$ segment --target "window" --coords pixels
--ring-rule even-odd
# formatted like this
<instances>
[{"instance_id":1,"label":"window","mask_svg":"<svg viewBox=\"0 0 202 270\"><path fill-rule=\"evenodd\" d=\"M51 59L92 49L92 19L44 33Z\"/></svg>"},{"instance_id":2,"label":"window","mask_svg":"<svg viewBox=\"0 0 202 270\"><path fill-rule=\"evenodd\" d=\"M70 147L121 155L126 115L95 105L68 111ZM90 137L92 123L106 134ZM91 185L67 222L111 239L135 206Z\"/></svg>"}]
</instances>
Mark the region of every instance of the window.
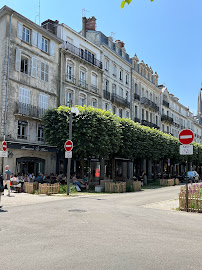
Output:
<instances>
[{"instance_id":1,"label":"window","mask_svg":"<svg viewBox=\"0 0 202 270\"><path fill-rule=\"evenodd\" d=\"M41 62L41 80L46 81L44 82L48 82L49 76L49 68L48 64L47 64L43 62Z\"/></svg>"},{"instance_id":2,"label":"window","mask_svg":"<svg viewBox=\"0 0 202 270\"><path fill-rule=\"evenodd\" d=\"M137 118L138 117L138 113L137 106L135 106L135 117Z\"/></svg>"},{"instance_id":3,"label":"window","mask_svg":"<svg viewBox=\"0 0 202 270\"><path fill-rule=\"evenodd\" d=\"M86 96L84 94L80 94L79 97L79 105L81 106L85 106L86 104Z\"/></svg>"},{"instance_id":4,"label":"window","mask_svg":"<svg viewBox=\"0 0 202 270\"><path fill-rule=\"evenodd\" d=\"M146 113L146 121L149 121L149 114L147 110Z\"/></svg>"},{"instance_id":5,"label":"window","mask_svg":"<svg viewBox=\"0 0 202 270\"><path fill-rule=\"evenodd\" d=\"M65 105L70 107L73 106L73 92L71 91L67 91L65 97Z\"/></svg>"},{"instance_id":6,"label":"window","mask_svg":"<svg viewBox=\"0 0 202 270\"><path fill-rule=\"evenodd\" d=\"M91 82L93 91L94 90L96 90L96 93L98 89L97 88L97 75L96 74L92 74L91 77Z\"/></svg>"},{"instance_id":7,"label":"window","mask_svg":"<svg viewBox=\"0 0 202 270\"><path fill-rule=\"evenodd\" d=\"M120 97L123 97L123 89L121 88L119 88L119 93Z\"/></svg>"},{"instance_id":8,"label":"window","mask_svg":"<svg viewBox=\"0 0 202 270\"><path fill-rule=\"evenodd\" d=\"M21 139L27 139L27 133L28 125L27 121L18 121L18 133L17 137Z\"/></svg>"},{"instance_id":9,"label":"window","mask_svg":"<svg viewBox=\"0 0 202 270\"><path fill-rule=\"evenodd\" d=\"M148 90L146 90L146 98L148 98Z\"/></svg>"},{"instance_id":10,"label":"window","mask_svg":"<svg viewBox=\"0 0 202 270\"><path fill-rule=\"evenodd\" d=\"M142 109L142 120L144 120L144 109Z\"/></svg>"},{"instance_id":11,"label":"window","mask_svg":"<svg viewBox=\"0 0 202 270\"><path fill-rule=\"evenodd\" d=\"M23 55L21 55L21 67L20 71L23 73L27 74L28 76L29 72L29 58L27 56Z\"/></svg>"},{"instance_id":12,"label":"window","mask_svg":"<svg viewBox=\"0 0 202 270\"><path fill-rule=\"evenodd\" d=\"M123 72L124 71L120 70L120 77L119 77L121 81L123 78Z\"/></svg>"},{"instance_id":13,"label":"window","mask_svg":"<svg viewBox=\"0 0 202 270\"><path fill-rule=\"evenodd\" d=\"M153 117L151 112L150 115L150 122L152 123L153 122L152 119Z\"/></svg>"},{"instance_id":14,"label":"window","mask_svg":"<svg viewBox=\"0 0 202 270\"><path fill-rule=\"evenodd\" d=\"M123 113L122 109L119 109L119 117L122 118Z\"/></svg>"},{"instance_id":15,"label":"window","mask_svg":"<svg viewBox=\"0 0 202 270\"><path fill-rule=\"evenodd\" d=\"M43 51L47 53L48 53L48 40L46 38L42 37L42 49L41 47L42 51Z\"/></svg>"},{"instance_id":16,"label":"window","mask_svg":"<svg viewBox=\"0 0 202 270\"><path fill-rule=\"evenodd\" d=\"M112 93L115 94L116 94L116 85L114 84L112 84Z\"/></svg>"},{"instance_id":17,"label":"window","mask_svg":"<svg viewBox=\"0 0 202 270\"><path fill-rule=\"evenodd\" d=\"M68 61L66 65L66 69L67 77L66 76L67 81L74 82L74 68L73 63Z\"/></svg>"},{"instance_id":18,"label":"window","mask_svg":"<svg viewBox=\"0 0 202 270\"><path fill-rule=\"evenodd\" d=\"M109 91L109 81L107 80L105 80L105 91Z\"/></svg>"},{"instance_id":19,"label":"window","mask_svg":"<svg viewBox=\"0 0 202 270\"><path fill-rule=\"evenodd\" d=\"M142 97L144 97L144 88L142 88Z\"/></svg>"},{"instance_id":20,"label":"window","mask_svg":"<svg viewBox=\"0 0 202 270\"><path fill-rule=\"evenodd\" d=\"M129 111L126 111L126 118L129 118Z\"/></svg>"},{"instance_id":21,"label":"window","mask_svg":"<svg viewBox=\"0 0 202 270\"><path fill-rule=\"evenodd\" d=\"M117 72L117 68L115 64L113 66L113 76L116 76Z\"/></svg>"},{"instance_id":22,"label":"window","mask_svg":"<svg viewBox=\"0 0 202 270\"><path fill-rule=\"evenodd\" d=\"M109 103L106 102L105 105L105 110L109 110Z\"/></svg>"},{"instance_id":23,"label":"window","mask_svg":"<svg viewBox=\"0 0 202 270\"><path fill-rule=\"evenodd\" d=\"M30 108L29 104L30 106L30 90L20 87L19 90L19 108L18 106L19 113L26 115L29 115Z\"/></svg>"},{"instance_id":24,"label":"window","mask_svg":"<svg viewBox=\"0 0 202 270\"><path fill-rule=\"evenodd\" d=\"M105 70L108 71L109 69L109 60L105 58Z\"/></svg>"},{"instance_id":25,"label":"window","mask_svg":"<svg viewBox=\"0 0 202 270\"><path fill-rule=\"evenodd\" d=\"M167 126L167 133L169 133L169 126Z\"/></svg>"},{"instance_id":26,"label":"window","mask_svg":"<svg viewBox=\"0 0 202 270\"><path fill-rule=\"evenodd\" d=\"M129 76L130 75L126 74L126 84L128 84L129 80Z\"/></svg>"},{"instance_id":27,"label":"window","mask_svg":"<svg viewBox=\"0 0 202 270\"><path fill-rule=\"evenodd\" d=\"M117 107L113 106L113 114L116 114L116 108Z\"/></svg>"},{"instance_id":28,"label":"window","mask_svg":"<svg viewBox=\"0 0 202 270\"><path fill-rule=\"evenodd\" d=\"M164 133L164 124L162 124L162 130Z\"/></svg>"},{"instance_id":29,"label":"window","mask_svg":"<svg viewBox=\"0 0 202 270\"><path fill-rule=\"evenodd\" d=\"M43 141L44 139L43 140L44 131L44 127L40 125L38 125L38 141Z\"/></svg>"},{"instance_id":30,"label":"window","mask_svg":"<svg viewBox=\"0 0 202 270\"><path fill-rule=\"evenodd\" d=\"M97 108L98 107L98 103L97 99L93 98L92 98L91 102L91 106Z\"/></svg>"},{"instance_id":31,"label":"window","mask_svg":"<svg viewBox=\"0 0 202 270\"><path fill-rule=\"evenodd\" d=\"M126 101L129 101L129 93L130 92L126 91Z\"/></svg>"},{"instance_id":32,"label":"window","mask_svg":"<svg viewBox=\"0 0 202 270\"><path fill-rule=\"evenodd\" d=\"M152 93L150 93L150 99L152 102Z\"/></svg>"},{"instance_id":33,"label":"window","mask_svg":"<svg viewBox=\"0 0 202 270\"><path fill-rule=\"evenodd\" d=\"M80 85L85 88L87 88L86 79L86 72L84 70L80 70Z\"/></svg>"},{"instance_id":34,"label":"window","mask_svg":"<svg viewBox=\"0 0 202 270\"><path fill-rule=\"evenodd\" d=\"M39 115L40 117L44 115L46 110L47 110L49 106L48 107L48 102L49 98L48 95L42 94L40 94L39 97Z\"/></svg>"},{"instance_id":35,"label":"window","mask_svg":"<svg viewBox=\"0 0 202 270\"><path fill-rule=\"evenodd\" d=\"M135 82L135 94L138 94L138 86Z\"/></svg>"},{"instance_id":36,"label":"window","mask_svg":"<svg viewBox=\"0 0 202 270\"><path fill-rule=\"evenodd\" d=\"M23 26L22 36L22 40L28 43L30 43L30 30L27 28Z\"/></svg>"},{"instance_id":37,"label":"window","mask_svg":"<svg viewBox=\"0 0 202 270\"><path fill-rule=\"evenodd\" d=\"M158 125L158 116L156 116L156 125Z\"/></svg>"}]
</instances>

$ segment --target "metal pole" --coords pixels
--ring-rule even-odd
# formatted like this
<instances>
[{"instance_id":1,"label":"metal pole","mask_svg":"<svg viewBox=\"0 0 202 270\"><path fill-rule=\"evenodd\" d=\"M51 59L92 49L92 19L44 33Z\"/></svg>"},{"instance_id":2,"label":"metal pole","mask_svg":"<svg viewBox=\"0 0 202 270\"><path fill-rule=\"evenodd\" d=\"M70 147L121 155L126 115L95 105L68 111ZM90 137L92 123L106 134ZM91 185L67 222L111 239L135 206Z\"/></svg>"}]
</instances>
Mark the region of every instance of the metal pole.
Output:
<instances>
[{"instance_id":1,"label":"metal pole","mask_svg":"<svg viewBox=\"0 0 202 270\"><path fill-rule=\"evenodd\" d=\"M67 174L67 195L69 195L69 191L70 177L71 160L71 158L68 158ZM72 140L72 112L70 112L69 123L69 140Z\"/></svg>"},{"instance_id":2,"label":"metal pole","mask_svg":"<svg viewBox=\"0 0 202 270\"><path fill-rule=\"evenodd\" d=\"M188 179L187 170L188 172L187 167L187 159L186 162L186 173L185 171L186 175L186 210L188 213Z\"/></svg>"}]
</instances>

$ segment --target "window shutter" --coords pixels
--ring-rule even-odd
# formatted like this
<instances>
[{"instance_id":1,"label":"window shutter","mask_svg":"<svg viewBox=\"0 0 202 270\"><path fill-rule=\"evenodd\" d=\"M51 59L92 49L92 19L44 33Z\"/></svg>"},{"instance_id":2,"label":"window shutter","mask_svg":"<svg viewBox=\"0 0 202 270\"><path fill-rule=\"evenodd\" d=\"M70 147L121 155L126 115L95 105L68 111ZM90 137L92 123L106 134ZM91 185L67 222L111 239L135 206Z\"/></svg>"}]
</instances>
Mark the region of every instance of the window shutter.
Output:
<instances>
[{"instance_id":1,"label":"window shutter","mask_svg":"<svg viewBox=\"0 0 202 270\"><path fill-rule=\"evenodd\" d=\"M47 63L45 66L45 81L48 82L49 74L49 67Z\"/></svg>"},{"instance_id":2,"label":"window shutter","mask_svg":"<svg viewBox=\"0 0 202 270\"><path fill-rule=\"evenodd\" d=\"M19 90L19 102L26 104L30 104L30 90L20 87Z\"/></svg>"},{"instance_id":3,"label":"window shutter","mask_svg":"<svg viewBox=\"0 0 202 270\"><path fill-rule=\"evenodd\" d=\"M23 25L21 22L18 22L17 29L17 37L21 39L22 39Z\"/></svg>"},{"instance_id":4,"label":"window shutter","mask_svg":"<svg viewBox=\"0 0 202 270\"><path fill-rule=\"evenodd\" d=\"M45 65L42 61L41 63L41 80L44 80L44 74L45 70L44 65Z\"/></svg>"},{"instance_id":5,"label":"window shutter","mask_svg":"<svg viewBox=\"0 0 202 270\"><path fill-rule=\"evenodd\" d=\"M41 49L42 49L42 36L39 32L38 34L38 48Z\"/></svg>"},{"instance_id":6,"label":"window shutter","mask_svg":"<svg viewBox=\"0 0 202 270\"><path fill-rule=\"evenodd\" d=\"M33 30L32 31L32 45L36 47L37 47L37 32Z\"/></svg>"},{"instance_id":7,"label":"window shutter","mask_svg":"<svg viewBox=\"0 0 202 270\"><path fill-rule=\"evenodd\" d=\"M20 71L21 65L21 52L17 47L16 49L16 54L15 69L18 71Z\"/></svg>"},{"instance_id":8,"label":"window shutter","mask_svg":"<svg viewBox=\"0 0 202 270\"><path fill-rule=\"evenodd\" d=\"M50 41L50 55L54 56L55 44L53 41Z\"/></svg>"},{"instance_id":9,"label":"window shutter","mask_svg":"<svg viewBox=\"0 0 202 270\"><path fill-rule=\"evenodd\" d=\"M31 76L33 77L37 77L37 58L33 57L32 58L32 63Z\"/></svg>"}]
</instances>

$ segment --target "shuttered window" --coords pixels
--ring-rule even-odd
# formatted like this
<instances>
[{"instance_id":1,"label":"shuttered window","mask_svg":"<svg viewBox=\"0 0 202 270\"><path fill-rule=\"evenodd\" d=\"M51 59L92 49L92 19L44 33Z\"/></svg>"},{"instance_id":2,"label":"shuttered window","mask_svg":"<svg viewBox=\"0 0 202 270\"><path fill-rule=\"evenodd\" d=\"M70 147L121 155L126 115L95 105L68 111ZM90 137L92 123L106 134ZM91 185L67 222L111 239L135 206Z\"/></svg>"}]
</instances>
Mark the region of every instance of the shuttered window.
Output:
<instances>
[{"instance_id":1,"label":"shuttered window","mask_svg":"<svg viewBox=\"0 0 202 270\"><path fill-rule=\"evenodd\" d=\"M42 94L40 94L39 97L39 107L43 109L48 109L48 95Z\"/></svg>"},{"instance_id":2,"label":"shuttered window","mask_svg":"<svg viewBox=\"0 0 202 270\"><path fill-rule=\"evenodd\" d=\"M47 64L43 62L41 62L41 80L46 81L44 82L48 82L49 76L49 68L48 64Z\"/></svg>"},{"instance_id":3,"label":"shuttered window","mask_svg":"<svg viewBox=\"0 0 202 270\"><path fill-rule=\"evenodd\" d=\"M19 102L26 104L30 104L30 90L20 87L19 90Z\"/></svg>"},{"instance_id":4,"label":"shuttered window","mask_svg":"<svg viewBox=\"0 0 202 270\"><path fill-rule=\"evenodd\" d=\"M18 71L20 71L21 67L21 52L17 47L16 49L16 54L15 69Z\"/></svg>"},{"instance_id":5,"label":"shuttered window","mask_svg":"<svg viewBox=\"0 0 202 270\"><path fill-rule=\"evenodd\" d=\"M36 47L37 47L37 32L33 30L32 31L32 45Z\"/></svg>"},{"instance_id":6,"label":"shuttered window","mask_svg":"<svg viewBox=\"0 0 202 270\"><path fill-rule=\"evenodd\" d=\"M32 63L31 76L33 77L37 77L37 58L33 57L32 58Z\"/></svg>"},{"instance_id":7,"label":"shuttered window","mask_svg":"<svg viewBox=\"0 0 202 270\"><path fill-rule=\"evenodd\" d=\"M50 55L54 56L55 47L55 43L52 41L50 41Z\"/></svg>"},{"instance_id":8,"label":"shuttered window","mask_svg":"<svg viewBox=\"0 0 202 270\"><path fill-rule=\"evenodd\" d=\"M17 37L21 39L22 39L23 25L21 22L18 22L17 27Z\"/></svg>"}]
</instances>

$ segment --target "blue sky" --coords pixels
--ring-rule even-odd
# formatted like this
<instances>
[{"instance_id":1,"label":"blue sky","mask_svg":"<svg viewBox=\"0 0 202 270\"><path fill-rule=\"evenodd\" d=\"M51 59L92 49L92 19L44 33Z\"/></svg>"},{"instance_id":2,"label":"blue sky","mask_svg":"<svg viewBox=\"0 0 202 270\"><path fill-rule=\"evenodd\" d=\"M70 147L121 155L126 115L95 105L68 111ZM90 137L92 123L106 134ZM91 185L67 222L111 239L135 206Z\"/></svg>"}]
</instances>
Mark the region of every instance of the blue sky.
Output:
<instances>
[{"instance_id":1,"label":"blue sky","mask_svg":"<svg viewBox=\"0 0 202 270\"><path fill-rule=\"evenodd\" d=\"M110 36L113 31L115 40L119 39L125 42L125 47L127 52L131 57L136 53L140 61L143 60L155 71L159 74L159 84L165 84L169 91L177 97L183 105L188 106L192 112L196 113L198 94L201 86L202 78L202 29L202 18L201 14L202 8L202 0L155 0L152 3L148 0L134 0L128 7L127 3L123 10L120 9L121 0L104 0L100 1L96 0L75 0L77 1L63 0L40 0L41 10L41 22L47 19L57 19L77 31L81 31L82 9L88 10L85 14L86 17L96 16L97 20L97 30L102 31L105 35ZM39 22L37 17L38 13L39 0L34 0L30 1L24 0L10 0L6 1L0 1L0 6L7 5L33 21Z\"/></svg>"}]
</instances>

